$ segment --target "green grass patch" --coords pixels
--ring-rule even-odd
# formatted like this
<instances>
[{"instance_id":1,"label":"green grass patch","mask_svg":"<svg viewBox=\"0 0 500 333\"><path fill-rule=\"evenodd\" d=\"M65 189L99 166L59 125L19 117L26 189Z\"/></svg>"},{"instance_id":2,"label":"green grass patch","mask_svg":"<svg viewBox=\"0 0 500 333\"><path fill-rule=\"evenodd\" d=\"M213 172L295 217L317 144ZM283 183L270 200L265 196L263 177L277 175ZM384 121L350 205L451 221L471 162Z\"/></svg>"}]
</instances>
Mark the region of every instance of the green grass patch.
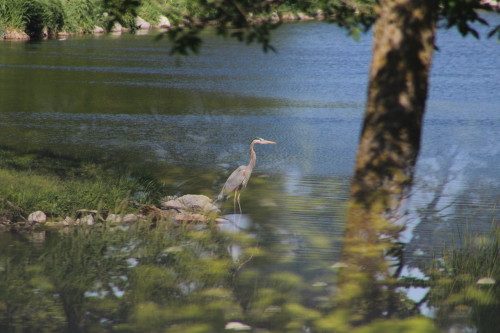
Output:
<instances>
[{"instance_id":1,"label":"green grass patch","mask_svg":"<svg viewBox=\"0 0 500 333\"><path fill-rule=\"evenodd\" d=\"M138 15L148 22L152 24L158 24L160 19L160 15L167 15L166 10L167 12L167 5L166 0L151 0L149 1L143 1L141 5L138 10Z\"/></svg>"},{"instance_id":2,"label":"green grass patch","mask_svg":"<svg viewBox=\"0 0 500 333\"><path fill-rule=\"evenodd\" d=\"M0 0L0 32L4 32L9 29L15 29L23 31L32 36L41 36L45 29L49 35L54 35L61 32L78 33L92 32L95 27L104 25L104 10L101 0Z\"/></svg>"},{"instance_id":3,"label":"green grass patch","mask_svg":"<svg viewBox=\"0 0 500 333\"><path fill-rule=\"evenodd\" d=\"M15 219L25 217L32 211L41 210L51 216L60 216L73 215L77 209L95 209L121 212L124 208L123 202L130 199L146 203L150 203L161 195L161 186L152 180L136 178L132 175L122 170L109 168L102 164L91 161L82 161L62 156L56 156L41 152L18 153L10 150L0 150L0 210L5 215L11 216Z\"/></svg>"},{"instance_id":4,"label":"green grass patch","mask_svg":"<svg viewBox=\"0 0 500 333\"><path fill-rule=\"evenodd\" d=\"M25 0L0 0L0 30L4 31L7 29L13 29L24 30L26 21L27 21L28 17L27 18L29 3Z\"/></svg>"}]
</instances>

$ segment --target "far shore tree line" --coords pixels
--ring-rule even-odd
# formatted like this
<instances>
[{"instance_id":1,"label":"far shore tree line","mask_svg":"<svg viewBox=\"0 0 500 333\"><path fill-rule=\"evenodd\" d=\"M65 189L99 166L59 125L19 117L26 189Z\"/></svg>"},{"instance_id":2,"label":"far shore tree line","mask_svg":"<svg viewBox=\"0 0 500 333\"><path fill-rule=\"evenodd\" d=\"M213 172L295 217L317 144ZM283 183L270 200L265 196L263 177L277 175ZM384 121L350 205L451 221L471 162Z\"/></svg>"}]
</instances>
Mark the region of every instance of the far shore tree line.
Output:
<instances>
[{"instance_id":1,"label":"far shore tree line","mask_svg":"<svg viewBox=\"0 0 500 333\"><path fill-rule=\"evenodd\" d=\"M125 31L133 31L139 29L164 28L176 27L188 25L191 19L202 21L210 20L210 16L217 12L206 7L209 1L172 0L26 0L0 0L0 37L4 39L28 39L58 36L72 34L84 34ZM253 13L248 13L258 20L265 21L269 19L275 22L301 20L324 19L319 1L309 1L307 6L297 4L293 1L269 1L270 8L257 10ZM373 0L356 2L374 4Z\"/></svg>"}]
</instances>

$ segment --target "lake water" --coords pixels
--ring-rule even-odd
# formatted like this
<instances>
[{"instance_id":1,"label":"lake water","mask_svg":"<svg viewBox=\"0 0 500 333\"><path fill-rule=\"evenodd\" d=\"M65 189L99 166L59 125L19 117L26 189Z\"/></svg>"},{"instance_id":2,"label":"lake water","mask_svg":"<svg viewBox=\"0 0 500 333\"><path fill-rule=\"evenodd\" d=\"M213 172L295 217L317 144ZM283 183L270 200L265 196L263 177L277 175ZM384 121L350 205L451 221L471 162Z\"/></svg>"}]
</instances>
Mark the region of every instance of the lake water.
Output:
<instances>
[{"instance_id":1,"label":"lake water","mask_svg":"<svg viewBox=\"0 0 500 333\"><path fill-rule=\"evenodd\" d=\"M46 150L77 156L99 156L136 170L152 165L151 172L160 180L169 175L169 168L176 166L191 170L178 183L176 192L181 194L201 192L216 194L230 171L249 160L248 147L253 137L263 137L279 144L256 147L257 163L252 180L241 198L245 215L240 222L262 226L261 233L271 227L275 232L270 242L287 243L298 271L307 269L300 264L314 258L329 264L334 263L338 255L343 228L342 222L365 103L371 47L371 34L355 41L334 25L312 22L284 25L274 33L272 43L279 52L264 54L260 48L206 35L200 56L170 57L166 41L154 42L155 31L145 35L85 36L29 43L0 42L0 141L3 146ZM433 64L421 155L418 162L416 182L408 208L409 238L414 234L417 240L410 247L412 253L425 245L441 244L462 224L484 232L493 223L498 223L500 196L500 96L497 83L500 77L499 43L493 39L462 38L455 30L440 30ZM201 188L197 179L206 172L216 175L210 188ZM500 24L500 15L488 15L491 25ZM411 231L424 217L437 223L423 223Z\"/></svg>"}]
</instances>

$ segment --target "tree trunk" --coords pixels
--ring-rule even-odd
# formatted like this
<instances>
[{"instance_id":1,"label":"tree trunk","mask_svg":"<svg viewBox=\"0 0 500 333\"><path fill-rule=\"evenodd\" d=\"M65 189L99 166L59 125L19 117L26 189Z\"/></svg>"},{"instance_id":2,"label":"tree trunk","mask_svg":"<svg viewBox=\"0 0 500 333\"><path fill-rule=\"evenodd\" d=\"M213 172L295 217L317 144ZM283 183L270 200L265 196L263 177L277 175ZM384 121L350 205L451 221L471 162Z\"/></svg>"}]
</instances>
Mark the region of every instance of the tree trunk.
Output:
<instances>
[{"instance_id":1,"label":"tree trunk","mask_svg":"<svg viewBox=\"0 0 500 333\"><path fill-rule=\"evenodd\" d=\"M392 301L386 287L392 282L384 256L398 238L400 229L394 222L397 212L408 193L413 179L414 169L419 151L423 119L428 88L428 80L434 44L437 4L435 0L380 0L376 9L378 17L374 29L374 41L367 104L357 156L346 221L345 241L342 254L347 267L341 271L339 278L340 293L337 302L354 311L355 321L362 322L387 314Z\"/></svg>"}]
</instances>

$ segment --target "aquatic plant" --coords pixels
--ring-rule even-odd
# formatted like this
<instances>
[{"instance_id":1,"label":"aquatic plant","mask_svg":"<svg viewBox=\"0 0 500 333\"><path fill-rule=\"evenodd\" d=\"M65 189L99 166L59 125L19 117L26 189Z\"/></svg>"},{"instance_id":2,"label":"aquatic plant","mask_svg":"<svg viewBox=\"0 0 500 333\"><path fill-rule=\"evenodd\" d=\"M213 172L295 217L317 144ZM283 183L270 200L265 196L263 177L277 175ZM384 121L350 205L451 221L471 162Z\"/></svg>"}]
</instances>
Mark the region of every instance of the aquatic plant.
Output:
<instances>
[{"instance_id":1,"label":"aquatic plant","mask_svg":"<svg viewBox=\"0 0 500 333\"><path fill-rule=\"evenodd\" d=\"M431 283L431 289L428 296L430 305L436 307L437 321L441 327L446 328L458 323L466 327L475 327L480 332L490 332L500 326L500 319L497 314L500 310L500 290L499 286L500 276L500 230L493 224L493 231L488 235L474 235L469 232L462 246L454 249L444 255L443 259L435 262L430 271Z\"/></svg>"}]
</instances>

